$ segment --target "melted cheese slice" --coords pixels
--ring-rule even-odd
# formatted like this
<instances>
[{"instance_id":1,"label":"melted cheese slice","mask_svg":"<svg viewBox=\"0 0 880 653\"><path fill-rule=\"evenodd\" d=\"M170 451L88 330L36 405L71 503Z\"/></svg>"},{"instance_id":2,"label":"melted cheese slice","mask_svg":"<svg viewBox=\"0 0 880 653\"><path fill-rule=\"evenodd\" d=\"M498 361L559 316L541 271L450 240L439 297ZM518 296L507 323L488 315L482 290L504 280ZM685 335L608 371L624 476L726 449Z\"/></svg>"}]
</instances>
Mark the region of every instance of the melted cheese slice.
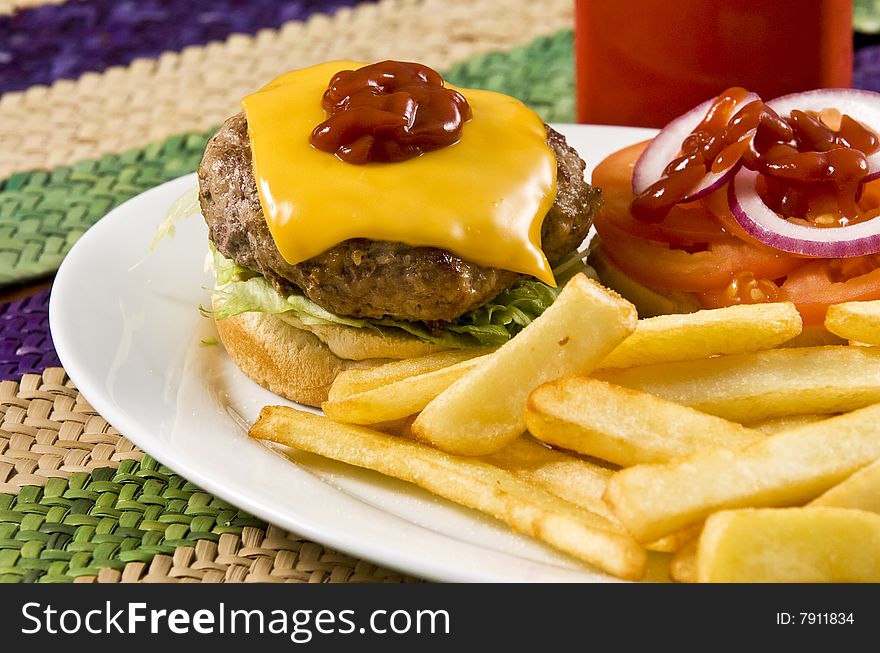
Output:
<instances>
[{"instance_id":1,"label":"melted cheese slice","mask_svg":"<svg viewBox=\"0 0 880 653\"><path fill-rule=\"evenodd\" d=\"M460 89L472 108L472 119L464 124L460 142L403 162L354 165L309 145L310 132L326 118L320 101L332 75L341 70L359 68L367 64L348 61L336 61L286 73L243 100L249 131L255 177L262 206L271 233L282 256L290 264L300 263L350 238L397 241L413 246L427 246L447 249L466 261L527 274L555 286L553 274L541 247L541 225L556 195L556 160L540 117L515 98L488 91Z\"/></svg>"}]
</instances>

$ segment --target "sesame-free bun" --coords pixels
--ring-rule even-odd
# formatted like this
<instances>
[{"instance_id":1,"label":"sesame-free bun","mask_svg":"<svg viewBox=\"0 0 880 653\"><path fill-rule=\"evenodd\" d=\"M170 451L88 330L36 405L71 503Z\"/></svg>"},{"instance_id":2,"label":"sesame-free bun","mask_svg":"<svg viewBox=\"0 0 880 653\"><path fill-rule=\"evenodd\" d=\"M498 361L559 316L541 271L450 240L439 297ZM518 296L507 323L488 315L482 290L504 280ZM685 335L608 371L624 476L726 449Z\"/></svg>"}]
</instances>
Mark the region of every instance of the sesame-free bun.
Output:
<instances>
[{"instance_id":1,"label":"sesame-free bun","mask_svg":"<svg viewBox=\"0 0 880 653\"><path fill-rule=\"evenodd\" d=\"M406 334L387 334L365 329L332 325L322 325L318 328L306 326L292 318L254 312L249 312L228 318L215 320L218 333L224 347L237 366L252 380L270 391L293 401L311 406L318 406L326 400L331 384L340 372L347 369L371 367L396 359L408 358L438 351L439 347L422 342Z\"/></svg>"},{"instance_id":2,"label":"sesame-free bun","mask_svg":"<svg viewBox=\"0 0 880 653\"><path fill-rule=\"evenodd\" d=\"M227 352L239 368L252 380L270 391L293 401L311 406L319 406L326 398L331 384L339 372L354 367L370 367L382 361L365 360L357 361L338 358L315 334L293 327L273 315L257 313L244 313L239 315L215 321L220 338Z\"/></svg>"},{"instance_id":3,"label":"sesame-free bun","mask_svg":"<svg viewBox=\"0 0 880 653\"><path fill-rule=\"evenodd\" d=\"M640 318L652 317L660 315L694 312L702 308L693 293L679 291L663 290L646 286L627 275L603 252L596 238L592 243L588 262L595 270L602 284L616 292L635 305Z\"/></svg>"}]
</instances>

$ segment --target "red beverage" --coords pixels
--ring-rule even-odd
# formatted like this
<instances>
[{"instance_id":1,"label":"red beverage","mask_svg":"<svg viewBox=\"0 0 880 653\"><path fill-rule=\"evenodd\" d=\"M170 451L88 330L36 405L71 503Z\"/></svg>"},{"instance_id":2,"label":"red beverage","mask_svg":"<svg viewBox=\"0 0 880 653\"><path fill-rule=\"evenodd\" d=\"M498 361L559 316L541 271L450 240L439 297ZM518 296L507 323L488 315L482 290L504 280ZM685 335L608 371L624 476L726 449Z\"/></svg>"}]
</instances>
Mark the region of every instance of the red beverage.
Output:
<instances>
[{"instance_id":1,"label":"red beverage","mask_svg":"<svg viewBox=\"0 0 880 653\"><path fill-rule=\"evenodd\" d=\"M733 86L744 86L768 100L783 94L823 87L850 87L852 80L852 0L576 0L575 53L576 57L577 121L587 123L661 127L687 110Z\"/></svg>"}]
</instances>

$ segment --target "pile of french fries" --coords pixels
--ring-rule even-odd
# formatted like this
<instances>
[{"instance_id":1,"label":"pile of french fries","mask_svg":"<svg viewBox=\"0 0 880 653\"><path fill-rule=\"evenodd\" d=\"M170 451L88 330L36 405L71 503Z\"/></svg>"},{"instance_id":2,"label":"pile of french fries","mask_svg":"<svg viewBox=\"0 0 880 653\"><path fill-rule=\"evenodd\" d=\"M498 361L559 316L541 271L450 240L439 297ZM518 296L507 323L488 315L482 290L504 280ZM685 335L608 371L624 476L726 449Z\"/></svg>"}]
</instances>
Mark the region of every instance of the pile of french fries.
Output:
<instances>
[{"instance_id":1,"label":"pile of french fries","mask_svg":"<svg viewBox=\"0 0 880 653\"><path fill-rule=\"evenodd\" d=\"M340 374L320 415L267 405L249 432L252 438L314 453L411 482L454 502L482 512L582 562L625 580L643 580L650 560L661 560L673 581L688 582L880 582L880 346L880 301L839 304L827 312L826 329L850 344L786 347L803 331L800 316L791 303L748 305L639 319L632 304L581 274L566 284L555 304L508 343L494 351L451 351Z\"/></svg>"}]
</instances>

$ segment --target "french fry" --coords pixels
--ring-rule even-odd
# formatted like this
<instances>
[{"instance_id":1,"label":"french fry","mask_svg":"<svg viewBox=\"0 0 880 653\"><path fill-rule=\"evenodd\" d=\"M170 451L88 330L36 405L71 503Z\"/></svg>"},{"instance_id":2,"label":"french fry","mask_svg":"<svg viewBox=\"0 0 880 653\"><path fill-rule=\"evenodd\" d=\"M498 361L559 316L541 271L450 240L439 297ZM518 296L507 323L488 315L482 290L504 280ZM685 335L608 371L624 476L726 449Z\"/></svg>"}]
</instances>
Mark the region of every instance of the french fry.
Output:
<instances>
[{"instance_id":1,"label":"french fry","mask_svg":"<svg viewBox=\"0 0 880 653\"><path fill-rule=\"evenodd\" d=\"M581 273L570 280L550 307L512 339L449 387L426 406L411 426L415 437L444 451L467 455L484 455L498 450L526 430L523 411L527 395L540 384L563 376L587 373L636 328L637 317L635 307Z\"/></svg>"},{"instance_id":2,"label":"french fry","mask_svg":"<svg viewBox=\"0 0 880 653\"><path fill-rule=\"evenodd\" d=\"M615 523L620 523L608 504L602 499L607 484L614 472L608 468L569 453L552 449L525 435L514 440L497 452L481 457L485 462L512 473L524 480L578 506L605 517ZM687 529L646 545L646 550L661 552L675 552L683 542L693 539L700 532L698 527L695 531Z\"/></svg>"},{"instance_id":3,"label":"french fry","mask_svg":"<svg viewBox=\"0 0 880 653\"><path fill-rule=\"evenodd\" d=\"M842 508L810 507L806 508L771 508L722 511L708 518L697 547L697 581L702 582L776 582L799 583L834 582L880 582L880 514Z\"/></svg>"},{"instance_id":4,"label":"french fry","mask_svg":"<svg viewBox=\"0 0 880 653\"><path fill-rule=\"evenodd\" d=\"M697 582L698 575L697 568L697 557L698 537L693 537L679 548L673 555L669 563L669 576L673 581L683 583L690 583Z\"/></svg>"},{"instance_id":5,"label":"french fry","mask_svg":"<svg viewBox=\"0 0 880 653\"><path fill-rule=\"evenodd\" d=\"M386 435L361 426L338 423L325 417L280 406L265 406L249 432L250 437L304 450L329 458L376 471L417 485L447 499L495 517L517 531L536 538L553 547L621 578L633 580L641 578L645 571L646 553L622 527L601 516L580 508L522 480L513 474L480 460L447 454L412 440Z\"/></svg>"},{"instance_id":6,"label":"french fry","mask_svg":"<svg viewBox=\"0 0 880 653\"><path fill-rule=\"evenodd\" d=\"M406 426L406 421L403 419L397 419L395 420L382 422L371 424L370 427L375 430L391 435L400 435Z\"/></svg>"},{"instance_id":7,"label":"french fry","mask_svg":"<svg viewBox=\"0 0 880 653\"><path fill-rule=\"evenodd\" d=\"M719 449L700 453L665 464L638 465L618 471L609 482L605 497L616 514L638 541L649 542L693 524L719 510L736 508L799 505L812 499L880 456L880 404L770 436L742 450L734 451Z\"/></svg>"},{"instance_id":8,"label":"french fry","mask_svg":"<svg viewBox=\"0 0 880 653\"><path fill-rule=\"evenodd\" d=\"M359 424L372 424L399 419L418 413L432 400L455 381L481 362L486 357L476 357L424 373L402 378L373 388L351 394L344 394L341 390L322 404L321 408L326 415L338 421Z\"/></svg>"},{"instance_id":9,"label":"french fry","mask_svg":"<svg viewBox=\"0 0 880 653\"><path fill-rule=\"evenodd\" d=\"M818 506L850 508L880 513L880 458L873 463L861 469L837 485L832 487L807 505L811 506Z\"/></svg>"},{"instance_id":10,"label":"french fry","mask_svg":"<svg viewBox=\"0 0 880 653\"><path fill-rule=\"evenodd\" d=\"M602 499L608 481L614 472L610 469L567 453L552 449L525 435L515 439L497 452L479 458L487 463L513 474L525 481L533 484L569 502L603 516L614 522L619 523L611 508Z\"/></svg>"},{"instance_id":11,"label":"french fry","mask_svg":"<svg viewBox=\"0 0 880 653\"><path fill-rule=\"evenodd\" d=\"M658 539L646 545L646 548L650 551L669 553L674 553L678 551L687 544L697 538L702 529L702 523L699 523Z\"/></svg>"},{"instance_id":12,"label":"french fry","mask_svg":"<svg viewBox=\"0 0 880 653\"><path fill-rule=\"evenodd\" d=\"M541 385L529 395L525 412L526 426L535 437L549 444L601 459L625 467L641 463L666 462L673 458L715 448L740 449L763 438L762 434L737 424L649 394L585 377L569 377Z\"/></svg>"},{"instance_id":13,"label":"french fry","mask_svg":"<svg viewBox=\"0 0 880 653\"><path fill-rule=\"evenodd\" d=\"M707 358L715 355L751 352L775 347L797 336L802 331L802 320L794 304L787 302L737 305L724 308L703 310L685 314L668 314L640 320L634 333L626 339L600 363L599 369L622 368L669 362Z\"/></svg>"},{"instance_id":14,"label":"french fry","mask_svg":"<svg viewBox=\"0 0 880 653\"><path fill-rule=\"evenodd\" d=\"M765 419L754 422L748 422L744 425L749 428L768 434L776 433L819 421L830 418L830 415L824 414L805 414L803 415L791 415Z\"/></svg>"},{"instance_id":15,"label":"french fry","mask_svg":"<svg viewBox=\"0 0 880 653\"><path fill-rule=\"evenodd\" d=\"M880 349L862 347L826 346L806 348L783 348L744 354L720 356L702 360L661 364L626 369L598 371L592 375L605 381L650 393L732 421L743 422L800 414L839 413L859 408L880 401Z\"/></svg>"},{"instance_id":16,"label":"french fry","mask_svg":"<svg viewBox=\"0 0 880 653\"><path fill-rule=\"evenodd\" d=\"M408 378L429 373L473 359L491 352L491 349L468 349L466 350L449 350L427 355L394 361L370 368L344 370L337 375L329 391L328 400L336 401Z\"/></svg>"},{"instance_id":17,"label":"french fry","mask_svg":"<svg viewBox=\"0 0 880 653\"><path fill-rule=\"evenodd\" d=\"M825 318L825 328L829 331L844 339L875 345L880 344L880 300L839 303L829 307Z\"/></svg>"},{"instance_id":18,"label":"french fry","mask_svg":"<svg viewBox=\"0 0 880 653\"><path fill-rule=\"evenodd\" d=\"M601 515L614 522L619 523L611 508L603 499L607 483L615 471L610 468L571 453L551 448L536 440L528 434L524 434L494 453L475 458L513 474L569 502ZM400 430L404 437L413 437L410 429L406 427Z\"/></svg>"}]
</instances>

